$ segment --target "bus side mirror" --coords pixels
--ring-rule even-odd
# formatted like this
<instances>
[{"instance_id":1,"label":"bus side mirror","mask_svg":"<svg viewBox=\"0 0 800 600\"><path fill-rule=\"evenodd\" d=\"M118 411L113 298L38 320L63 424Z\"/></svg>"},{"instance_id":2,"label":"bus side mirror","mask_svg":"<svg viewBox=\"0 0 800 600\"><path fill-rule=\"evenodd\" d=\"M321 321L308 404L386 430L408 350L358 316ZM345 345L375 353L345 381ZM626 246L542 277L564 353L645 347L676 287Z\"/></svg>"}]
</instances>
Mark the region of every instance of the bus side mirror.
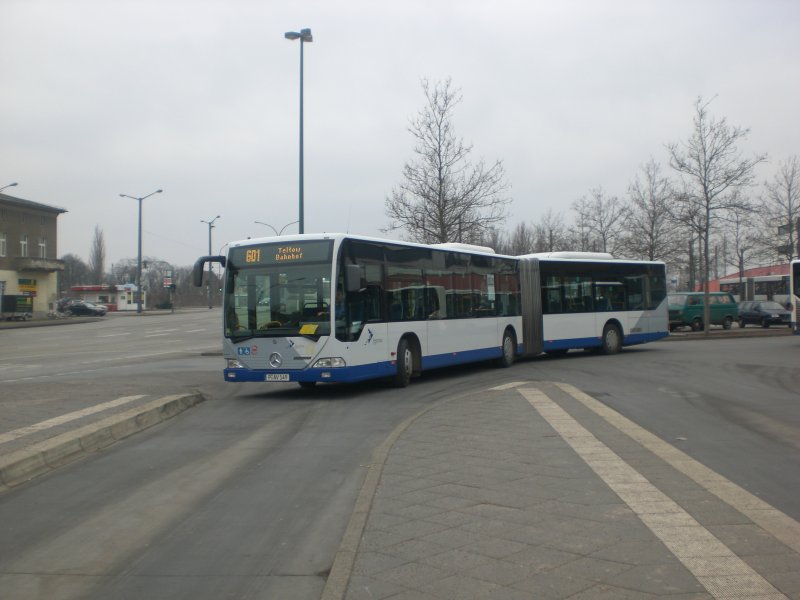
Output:
<instances>
[{"instance_id":1,"label":"bus side mirror","mask_svg":"<svg viewBox=\"0 0 800 600\"><path fill-rule=\"evenodd\" d=\"M203 270L206 263L211 262L218 262L222 267L226 266L226 256L205 256L200 258L194 263L192 274L192 279L195 286L200 287L202 286L203 274Z\"/></svg>"},{"instance_id":2,"label":"bus side mirror","mask_svg":"<svg viewBox=\"0 0 800 600\"><path fill-rule=\"evenodd\" d=\"M361 278L360 267L354 264L346 264L344 273L345 279L345 284L346 292L356 292L360 290L360 282Z\"/></svg>"}]
</instances>

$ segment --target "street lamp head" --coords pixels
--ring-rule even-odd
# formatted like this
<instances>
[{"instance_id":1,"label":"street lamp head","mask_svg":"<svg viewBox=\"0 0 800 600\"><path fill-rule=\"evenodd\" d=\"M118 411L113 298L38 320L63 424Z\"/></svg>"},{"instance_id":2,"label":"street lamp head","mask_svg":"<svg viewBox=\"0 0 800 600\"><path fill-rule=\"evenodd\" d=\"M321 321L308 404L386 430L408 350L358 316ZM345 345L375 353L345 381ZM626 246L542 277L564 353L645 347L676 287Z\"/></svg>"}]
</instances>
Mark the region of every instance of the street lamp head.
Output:
<instances>
[{"instance_id":1,"label":"street lamp head","mask_svg":"<svg viewBox=\"0 0 800 600\"><path fill-rule=\"evenodd\" d=\"M291 31L284 34L286 39L292 40L301 39L302 42L313 42L313 37L310 28L305 28L300 30L300 32Z\"/></svg>"},{"instance_id":2,"label":"street lamp head","mask_svg":"<svg viewBox=\"0 0 800 600\"><path fill-rule=\"evenodd\" d=\"M153 195L158 193L162 193L163 192L162 188L157 190L143 197L136 197L129 195L121 193L119 194L121 198L122 197L133 199L140 201L141 201Z\"/></svg>"}]
</instances>

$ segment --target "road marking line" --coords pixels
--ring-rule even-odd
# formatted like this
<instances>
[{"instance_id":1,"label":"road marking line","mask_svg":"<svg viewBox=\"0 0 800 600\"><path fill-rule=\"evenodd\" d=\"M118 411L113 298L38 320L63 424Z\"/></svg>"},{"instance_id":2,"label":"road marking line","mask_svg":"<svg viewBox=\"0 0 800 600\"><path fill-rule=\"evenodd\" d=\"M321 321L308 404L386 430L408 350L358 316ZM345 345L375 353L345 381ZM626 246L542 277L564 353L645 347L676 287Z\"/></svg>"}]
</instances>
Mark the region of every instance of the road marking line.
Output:
<instances>
[{"instance_id":1,"label":"road marking line","mask_svg":"<svg viewBox=\"0 0 800 600\"><path fill-rule=\"evenodd\" d=\"M0 364L0 371L7 370L19 370L30 369L41 368L42 365L36 365L28 364L24 365L16 364Z\"/></svg>"},{"instance_id":2,"label":"road marking line","mask_svg":"<svg viewBox=\"0 0 800 600\"><path fill-rule=\"evenodd\" d=\"M180 353L184 350L168 350L170 351L154 352L145 354L133 355L125 355L87 361L79 363L87 365L114 361L138 359L139 358L146 358L164 355Z\"/></svg>"},{"instance_id":3,"label":"road marking line","mask_svg":"<svg viewBox=\"0 0 800 600\"><path fill-rule=\"evenodd\" d=\"M518 390L549 424L631 509L697 579L713 597L722 599L752 597L787 598L774 587L668 496L662 492L580 424L563 409L536 387Z\"/></svg>"},{"instance_id":4,"label":"road marking line","mask_svg":"<svg viewBox=\"0 0 800 600\"><path fill-rule=\"evenodd\" d=\"M134 395L119 398L114 400L69 413L11 431L0 434L0 444L8 442L30 434L48 429L71 421L137 400L147 395Z\"/></svg>"},{"instance_id":5,"label":"road marking line","mask_svg":"<svg viewBox=\"0 0 800 600\"><path fill-rule=\"evenodd\" d=\"M556 382L555 385L649 450L680 472L692 479L702 487L744 515L770 534L800 554L800 523L744 489L720 475L631 421L622 415L571 385Z\"/></svg>"},{"instance_id":6,"label":"road marking line","mask_svg":"<svg viewBox=\"0 0 800 600\"><path fill-rule=\"evenodd\" d=\"M186 331L186 333L190 333L201 332L207 331L207 329L193 329L195 330L190 330Z\"/></svg>"},{"instance_id":7,"label":"road marking line","mask_svg":"<svg viewBox=\"0 0 800 600\"><path fill-rule=\"evenodd\" d=\"M102 335L95 336L98 338L108 338L115 337L132 335L132 333L130 332L125 332L123 333L118 333Z\"/></svg>"},{"instance_id":8,"label":"road marking line","mask_svg":"<svg viewBox=\"0 0 800 600\"><path fill-rule=\"evenodd\" d=\"M186 348L179 350L161 352L136 355L132 355L85 362L79 364L91 364L106 363L114 361L127 360L143 358L151 358L163 355L186 355L194 353L215 353L219 354L219 347L202 347ZM128 366L126 363L121 365L107 365L102 368L90 369L86 369L64 372L43 374L11 379L0 379L1 383L16 383L26 381L31 381L41 379L53 379L58 377L97 372L104 369L121 368Z\"/></svg>"},{"instance_id":9,"label":"road marking line","mask_svg":"<svg viewBox=\"0 0 800 600\"><path fill-rule=\"evenodd\" d=\"M528 385L532 382L526 381L521 382L512 382L494 387L488 389L491 391L501 391L511 389L525 385Z\"/></svg>"}]
</instances>

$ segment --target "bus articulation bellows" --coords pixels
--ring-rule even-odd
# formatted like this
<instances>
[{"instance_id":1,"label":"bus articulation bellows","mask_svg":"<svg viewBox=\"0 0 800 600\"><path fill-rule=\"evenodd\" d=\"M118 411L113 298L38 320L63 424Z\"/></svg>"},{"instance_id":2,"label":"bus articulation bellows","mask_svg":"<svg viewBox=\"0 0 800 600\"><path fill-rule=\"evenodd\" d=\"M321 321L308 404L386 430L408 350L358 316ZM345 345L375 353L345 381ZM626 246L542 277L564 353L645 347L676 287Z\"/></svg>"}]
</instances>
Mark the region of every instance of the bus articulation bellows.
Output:
<instances>
[{"instance_id":1,"label":"bus articulation bellows","mask_svg":"<svg viewBox=\"0 0 800 600\"><path fill-rule=\"evenodd\" d=\"M296 382L305 387L321 382L349 382L388 377L401 387L427 369L493 359L499 366L509 366L519 357L591 348L612 355L625 346L653 341L669 335L664 263L620 260L603 253L551 253L515 257L496 254L489 248L459 244L426 245L341 234L307 234L243 240L229 244L228 256L202 256L194 266L194 283L201 286L204 264L217 261L224 266L223 329L224 378L230 382Z\"/></svg>"}]
</instances>

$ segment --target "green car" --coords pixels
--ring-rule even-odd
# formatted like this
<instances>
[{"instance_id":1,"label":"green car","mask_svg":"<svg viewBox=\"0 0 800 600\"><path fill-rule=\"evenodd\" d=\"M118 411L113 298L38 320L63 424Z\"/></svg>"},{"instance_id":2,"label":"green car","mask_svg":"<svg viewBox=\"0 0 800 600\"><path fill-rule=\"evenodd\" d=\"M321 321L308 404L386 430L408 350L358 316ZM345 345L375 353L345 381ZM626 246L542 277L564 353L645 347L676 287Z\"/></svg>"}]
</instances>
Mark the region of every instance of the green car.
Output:
<instances>
[{"instance_id":1,"label":"green car","mask_svg":"<svg viewBox=\"0 0 800 600\"><path fill-rule=\"evenodd\" d=\"M684 292L668 294L669 314L669 326L670 332L681 326L689 326L695 331L703 330L704 304L704 292ZM714 325L720 325L729 330L738 317L738 306L732 295L726 292L709 292L710 304L710 322Z\"/></svg>"}]
</instances>

